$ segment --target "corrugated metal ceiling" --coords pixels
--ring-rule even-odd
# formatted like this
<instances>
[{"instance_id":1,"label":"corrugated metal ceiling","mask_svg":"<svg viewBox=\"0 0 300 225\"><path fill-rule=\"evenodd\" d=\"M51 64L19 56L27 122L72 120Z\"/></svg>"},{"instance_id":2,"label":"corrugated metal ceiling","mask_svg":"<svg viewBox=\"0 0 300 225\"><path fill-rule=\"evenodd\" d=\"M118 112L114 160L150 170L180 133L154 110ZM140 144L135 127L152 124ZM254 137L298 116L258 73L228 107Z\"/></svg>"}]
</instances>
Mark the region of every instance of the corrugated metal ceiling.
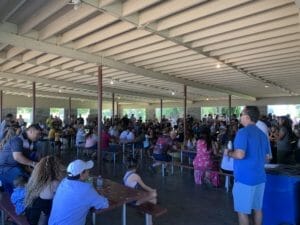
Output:
<instances>
[{"instance_id":1,"label":"corrugated metal ceiling","mask_svg":"<svg viewBox=\"0 0 300 225\"><path fill-rule=\"evenodd\" d=\"M243 98L252 99L268 97L297 96L300 92L300 31L299 6L292 0L215 0L211 1L197 0L170 0L166 1L152 0L128 0L124 1L110 0L84 0L80 1L56 0L49 1L3 0L0 4L0 18L2 22L0 26L0 86L11 93L18 93L19 88L24 93L32 87L28 81L36 81L38 91L44 96L75 96L79 98L96 98L97 67L102 61L103 67L104 93L107 98L114 92L128 100L146 102L155 102L161 98L168 100L177 100L183 98L183 85L188 85L188 100L199 101L209 98L216 99L224 99L229 93L236 99ZM175 95L170 95L173 90Z\"/></svg>"}]
</instances>

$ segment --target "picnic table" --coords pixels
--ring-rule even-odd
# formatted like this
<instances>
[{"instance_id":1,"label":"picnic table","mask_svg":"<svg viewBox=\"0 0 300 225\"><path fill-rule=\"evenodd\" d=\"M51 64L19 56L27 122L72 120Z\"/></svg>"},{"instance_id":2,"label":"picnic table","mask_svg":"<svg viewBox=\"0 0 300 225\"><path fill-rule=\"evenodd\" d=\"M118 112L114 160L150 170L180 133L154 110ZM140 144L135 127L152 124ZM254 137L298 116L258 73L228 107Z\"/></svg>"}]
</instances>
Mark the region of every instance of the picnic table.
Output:
<instances>
[{"instance_id":1,"label":"picnic table","mask_svg":"<svg viewBox=\"0 0 300 225\"><path fill-rule=\"evenodd\" d=\"M126 204L129 203L139 200L141 200L147 197L148 197L149 193L145 191L131 188L108 179L104 179L103 181L103 185L101 188L97 188L95 189L99 192L98 193L107 198L109 202L109 207L105 209L95 210L93 212L93 224L95 225L96 223L96 214L99 214L116 208L122 206L122 225L126 225Z\"/></svg>"}]
</instances>

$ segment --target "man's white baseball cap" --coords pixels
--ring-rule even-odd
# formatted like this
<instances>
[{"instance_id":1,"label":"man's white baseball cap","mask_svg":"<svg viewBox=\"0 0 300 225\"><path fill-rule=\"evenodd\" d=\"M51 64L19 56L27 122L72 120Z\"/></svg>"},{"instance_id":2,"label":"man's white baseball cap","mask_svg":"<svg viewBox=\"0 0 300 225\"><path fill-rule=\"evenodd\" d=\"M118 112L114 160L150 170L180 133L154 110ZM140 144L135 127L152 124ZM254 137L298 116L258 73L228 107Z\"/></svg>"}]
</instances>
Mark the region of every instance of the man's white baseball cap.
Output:
<instances>
[{"instance_id":1,"label":"man's white baseball cap","mask_svg":"<svg viewBox=\"0 0 300 225\"><path fill-rule=\"evenodd\" d=\"M93 168L94 164L92 160L88 161L79 160L75 160L70 163L67 168L67 171L70 176L75 176L79 175L85 170L87 170Z\"/></svg>"}]
</instances>

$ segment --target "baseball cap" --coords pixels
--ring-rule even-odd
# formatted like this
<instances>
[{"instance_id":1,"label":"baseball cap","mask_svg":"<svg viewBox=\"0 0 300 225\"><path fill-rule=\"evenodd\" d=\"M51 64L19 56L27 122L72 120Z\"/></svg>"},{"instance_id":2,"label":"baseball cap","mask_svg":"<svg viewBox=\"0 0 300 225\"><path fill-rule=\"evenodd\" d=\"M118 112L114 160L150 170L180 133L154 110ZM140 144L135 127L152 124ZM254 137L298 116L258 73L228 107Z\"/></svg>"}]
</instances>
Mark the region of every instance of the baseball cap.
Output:
<instances>
[{"instance_id":1,"label":"baseball cap","mask_svg":"<svg viewBox=\"0 0 300 225\"><path fill-rule=\"evenodd\" d=\"M79 160L75 160L70 163L67 168L67 171L70 176L75 176L79 175L85 170L87 170L93 168L94 164L92 160L88 161Z\"/></svg>"}]
</instances>

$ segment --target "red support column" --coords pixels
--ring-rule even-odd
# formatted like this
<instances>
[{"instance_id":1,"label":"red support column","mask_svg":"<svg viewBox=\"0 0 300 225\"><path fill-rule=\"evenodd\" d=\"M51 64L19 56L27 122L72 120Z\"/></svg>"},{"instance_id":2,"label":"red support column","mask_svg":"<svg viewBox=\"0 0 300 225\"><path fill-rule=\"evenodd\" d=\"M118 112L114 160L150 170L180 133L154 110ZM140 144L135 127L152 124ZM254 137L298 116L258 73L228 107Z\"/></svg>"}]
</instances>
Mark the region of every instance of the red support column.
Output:
<instances>
[{"instance_id":1,"label":"red support column","mask_svg":"<svg viewBox=\"0 0 300 225\"><path fill-rule=\"evenodd\" d=\"M119 119L119 102L117 100L116 105L116 114Z\"/></svg>"},{"instance_id":2,"label":"red support column","mask_svg":"<svg viewBox=\"0 0 300 225\"><path fill-rule=\"evenodd\" d=\"M3 90L0 90L0 121L2 121L3 115Z\"/></svg>"},{"instance_id":3,"label":"red support column","mask_svg":"<svg viewBox=\"0 0 300 225\"><path fill-rule=\"evenodd\" d=\"M229 95L229 120L230 122L232 111L231 113L232 102L231 95Z\"/></svg>"},{"instance_id":4,"label":"red support column","mask_svg":"<svg viewBox=\"0 0 300 225\"><path fill-rule=\"evenodd\" d=\"M186 144L186 140L187 126L186 122L187 110L187 87L188 86L184 85L184 114L183 118L184 128L184 144Z\"/></svg>"},{"instance_id":5,"label":"red support column","mask_svg":"<svg viewBox=\"0 0 300 225\"><path fill-rule=\"evenodd\" d=\"M112 112L111 123L114 124L115 109L115 94L113 91L112 96Z\"/></svg>"},{"instance_id":6,"label":"red support column","mask_svg":"<svg viewBox=\"0 0 300 225\"><path fill-rule=\"evenodd\" d=\"M102 109L103 91L102 80L103 76L102 71L102 66L101 64L98 68L98 122L98 139L97 156L97 165L98 171L100 170L101 156L102 137Z\"/></svg>"},{"instance_id":7,"label":"red support column","mask_svg":"<svg viewBox=\"0 0 300 225\"><path fill-rule=\"evenodd\" d=\"M160 99L160 120L162 123L163 109L163 99Z\"/></svg>"},{"instance_id":8,"label":"red support column","mask_svg":"<svg viewBox=\"0 0 300 225\"><path fill-rule=\"evenodd\" d=\"M32 84L32 117L33 123L36 123L36 84L34 81Z\"/></svg>"},{"instance_id":9,"label":"red support column","mask_svg":"<svg viewBox=\"0 0 300 225\"><path fill-rule=\"evenodd\" d=\"M69 100L68 104L69 102L69 107L68 112L69 110L68 115L69 125L71 122L71 111L72 107L71 109L72 104L71 106L72 101L71 103L71 97L69 97Z\"/></svg>"}]
</instances>

